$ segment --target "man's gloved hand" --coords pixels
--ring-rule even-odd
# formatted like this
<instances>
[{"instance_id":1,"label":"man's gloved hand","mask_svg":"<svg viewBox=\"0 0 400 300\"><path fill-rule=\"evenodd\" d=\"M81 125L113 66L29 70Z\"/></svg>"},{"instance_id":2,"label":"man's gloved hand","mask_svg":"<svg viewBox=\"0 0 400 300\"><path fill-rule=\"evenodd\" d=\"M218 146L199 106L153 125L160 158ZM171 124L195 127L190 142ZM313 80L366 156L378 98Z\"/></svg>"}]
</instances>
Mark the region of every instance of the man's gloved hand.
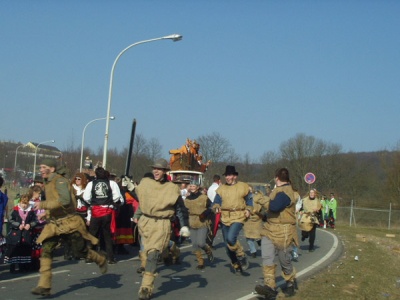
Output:
<instances>
[{"instance_id":1,"label":"man's gloved hand","mask_svg":"<svg viewBox=\"0 0 400 300\"><path fill-rule=\"evenodd\" d=\"M190 236L190 232L188 227L187 226L183 226L180 230L179 234L183 237L188 237Z\"/></svg>"},{"instance_id":2,"label":"man's gloved hand","mask_svg":"<svg viewBox=\"0 0 400 300\"><path fill-rule=\"evenodd\" d=\"M129 191L133 191L135 188L135 187L131 180L128 176L125 176L122 180L122 186L126 186Z\"/></svg>"}]
</instances>

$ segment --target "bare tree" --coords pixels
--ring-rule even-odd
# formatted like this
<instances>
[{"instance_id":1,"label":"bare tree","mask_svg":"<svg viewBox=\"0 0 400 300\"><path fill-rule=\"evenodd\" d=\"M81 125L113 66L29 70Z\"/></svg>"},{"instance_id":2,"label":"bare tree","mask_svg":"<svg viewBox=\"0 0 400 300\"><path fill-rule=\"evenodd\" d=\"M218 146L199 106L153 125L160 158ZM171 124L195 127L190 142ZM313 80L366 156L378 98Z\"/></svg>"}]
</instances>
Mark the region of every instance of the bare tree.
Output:
<instances>
[{"instance_id":1,"label":"bare tree","mask_svg":"<svg viewBox=\"0 0 400 300\"><path fill-rule=\"evenodd\" d=\"M385 172L387 176L386 177L384 193L389 202L393 203L394 208L398 209L400 206L400 140L391 152L387 151L381 152L380 157L381 165Z\"/></svg>"},{"instance_id":2,"label":"bare tree","mask_svg":"<svg viewBox=\"0 0 400 300\"><path fill-rule=\"evenodd\" d=\"M151 138L148 143L148 155L149 159L153 161L158 158L162 157L162 147L158 139L154 138Z\"/></svg>"},{"instance_id":3,"label":"bare tree","mask_svg":"<svg viewBox=\"0 0 400 300\"><path fill-rule=\"evenodd\" d=\"M295 186L307 189L308 187L303 178L306 173L311 172L315 174L317 178L318 189L327 188L333 188L338 178L341 171L335 162L341 150L341 146L336 144L331 144L315 137L302 134L297 134L296 136L281 144L280 149L282 159L291 173L292 182L293 182Z\"/></svg>"},{"instance_id":4,"label":"bare tree","mask_svg":"<svg viewBox=\"0 0 400 300\"><path fill-rule=\"evenodd\" d=\"M200 151L203 156L203 160L206 161L210 160L214 163L222 162L228 160L234 156L234 151L229 141L218 133L214 132L208 135L203 135L197 138L197 140L200 145Z\"/></svg>"},{"instance_id":5,"label":"bare tree","mask_svg":"<svg viewBox=\"0 0 400 300\"><path fill-rule=\"evenodd\" d=\"M263 153L260 159L261 163L267 165L275 164L281 159L280 155L276 152L272 151L268 151Z\"/></svg>"},{"instance_id":6,"label":"bare tree","mask_svg":"<svg viewBox=\"0 0 400 300\"><path fill-rule=\"evenodd\" d=\"M143 135L139 133L140 134L136 134L133 147L133 154L136 156L144 155L148 154L148 143L146 139Z\"/></svg>"}]
</instances>

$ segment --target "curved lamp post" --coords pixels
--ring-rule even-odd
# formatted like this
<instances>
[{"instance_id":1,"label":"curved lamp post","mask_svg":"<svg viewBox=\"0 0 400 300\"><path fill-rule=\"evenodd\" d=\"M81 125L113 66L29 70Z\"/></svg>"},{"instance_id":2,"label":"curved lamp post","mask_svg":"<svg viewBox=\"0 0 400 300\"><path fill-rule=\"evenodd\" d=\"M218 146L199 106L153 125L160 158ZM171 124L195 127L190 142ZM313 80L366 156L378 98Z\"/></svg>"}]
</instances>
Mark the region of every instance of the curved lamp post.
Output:
<instances>
[{"instance_id":1,"label":"curved lamp post","mask_svg":"<svg viewBox=\"0 0 400 300\"><path fill-rule=\"evenodd\" d=\"M92 120L86 124L83 130L82 135L81 151L80 164L80 172L82 172L83 154L84 147L84 143L85 133L87 126L96 121L103 120L107 119L107 117L103 117L105 118L99 118ZM112 116L111 115L110 120L114 120L115 118L116 117Z\"/></svg>"},{"instance_id":2,"label":"curved lamp post","mask_svg":"<svg viewBox=\"0 0 400 300\"><path fill-rule=\"evenodd\" d=\"M27 144L24 144L20 145L16 148L15 155L14 170L15 178L17 178L17 169L16 171L17 163L17 157L18 149L21 147L25 147L26 145Z\"/></svg>"},{"instance_id":3,"label":"curved lamp post","mask_svg":"<svg viewBox=\"0 0 400 300\"><path fill-rule=\"evenodd\" d=\"M56 141L54 140L48 140L50 141L45 141L38 144L35 150L34 162L33 175L33 180L35 179L36 171L36 165L37 155L37 151L40 145L48 143L53 143Z\"/></svg>"},{"instance_id":4,"label":"curved lamp post","mask_svg":"<svg viewBox=\"0 0 400 300\"><path fill-rule=\"evenodd\" d=\"M124 53L129 49L137 45L150 42L161 40L167 40L178 41L182 39L182 36L178 34L173 34L166 36L152 39L140 41L130 45L121 51L116 58L112 66L110 78L109 90L108 101L107 113L106 122L105 138L104 142L103 157L102 167L106 169L107 157L108 144L109 128L109 124L111 107L112 95L113 79L114 71L116 64L123 53Z\"/></svg>"}]
</instances>

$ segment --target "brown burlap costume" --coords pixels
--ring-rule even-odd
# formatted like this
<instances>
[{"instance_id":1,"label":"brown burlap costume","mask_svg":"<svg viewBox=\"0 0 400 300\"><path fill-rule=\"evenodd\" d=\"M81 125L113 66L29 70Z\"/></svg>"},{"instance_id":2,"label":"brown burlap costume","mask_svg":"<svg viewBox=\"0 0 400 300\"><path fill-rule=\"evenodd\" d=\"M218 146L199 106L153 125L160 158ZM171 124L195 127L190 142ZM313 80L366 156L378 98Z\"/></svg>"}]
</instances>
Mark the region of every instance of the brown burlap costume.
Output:
<instances>
[{"instance_id":1,"label":"brown burlap costume","mask_svg":"<svg viewBox=\"0 0 400 300\"><path fill-rule=\"evenodd\" d=\"M204 212L207 207L207 201L208 197L206 195L202 195L197 198L198 199L192 200L184 200L185 206L188 208L189 212L189 224L190 228L196 228L194 229L200 228L207 227L207 221L203 220L200 220L199 216Z\"/></svg>"},{"instance_id":2,"label":"brown burlap costume","mask_svg":"<svg viewBox=\"0 0 400 300\"><path fill-rule=\"evenodd\" d=\"M251 214L250 216L244 224L243 231L244 229L244 234L246 238L258 239L262 238L260 233L262 228L262 226L261 205L259 204L260 200L258 200L264 197L262 193L257 193L253 194L253 208L250 212Z\"/></svg>"},{"instance_id":3,"label":"brown burlap costume","mask_svg":"<svg viewBox=\"0 0 400 300\"><path fill-rule=\"evenodd\" d=\"M243 223L246 221L245 210L247 209L251 212L253 208L250 206L246 206L244 199L249 192L249 187L247 183L242 182L238 182L233 185L222 185L218 188L216 192L220 195L223 200L221 207L217 204L214 205L213 208L219 208L221 211L221 222L225 225L229 226L233 223Z\"/></svg>"},{"instance_id":4,"label":"brown burlap costume","mask_svg":"<svg viewBox=\"0 0 400 300\"><path fill-rule=\"evenodd\" d=\"M277 251L280 252L286 253L288 247L290 247L294 240L298 240L297 235L295 210L295 206L297 199L290 184L285 184L274 189L269 196L259 200L258 201L264 208L269 209L270 202L274 200L279 193L285 193L290 199L290 204L281 211L275 212L268 210L267 215L267 222L265 222L261 233L262 236L266 236L272 243ZM270 265L263 265L264 286L259 285L256 287L256 291L261 294L265 295L267 299L274 299L277 293L276 288L275 274L276 264ZM292 285L295 284L296 270L290 266L291 270L286 275L281 262L282 270L282 275L286 282Z\"/></svg>"},{"instance_id":5,"label":"brown burlap costume","mask_svg":"<svg viewBox=\"0 0 400 300\"><path fill-rule=\"evenodd\" d=\"M261 234L268 237L278 249L284 249L291 245L291 244L297 235L296 225L295 208L295 203L297 199L295 199L294 192L290 185L285 185L280 187L276 187L271 193L269 197L265 197L260 204L268 208L270 199L274 199L277 193L283 192L291 199L291 203L286 209L279 213L268 211L267 223L265 222L262 229Z\"/></svg>"},{"instance_id":6,"label":"brown burlap costume","mask_svg":"<svg viewBox=\"0 0 400 300\"><path fill-rule=\"evenodd\" d=\"M175 213L175 205L180 195L179 187L173 183L169 182L161 182L148 178L143 178L136 189L136 192L140 203L140 207L142 214L138 222L139 233L141 234L144 249L142 255L147 257L146 269L143 275L141 286L139 290L139 299L149 299L152 295L154 287L154 281L157 274L147 269L150 264L154 263L154 256L157 260L157 255L162 253L167 247L170 239L171 227L171 220Z\"/></svg>"},{"instance_id":7,"label":"brown burlap costume","mask_svg":"<svg viewBox=\"0 0 400 300\"><path fill-rule=\"evenodd\" d=\"M106 273L107 269L107 261L105 256L87 248L84 240L90 241L94 245L98 244L98 239L88 233L84 222L80 216L75 214L76 202L71 190L71 187L67 179L61 175L53 172L45 182L45 187L46 201L40 202L40 208L46 210L47 222L36 242L42 244L42 252L40 260L40 276L38 284L31 292L36 295L48 296L50 294L52 274L52 264L53 252L61 238L72 242L72 249L74 257L84 258L88 258L95 262L100 268L101 273Z\"/></svg>"},{"instance_id":8,"label":"brown burlap costume","mask_svg":"<svg viewBox=\"0 0 400 300\"><path fill-rule=\"evenodd\" d=\"M146 254L151 250L156 250L162 252L167 246L170 239L171 225L171 220L175 213L174 207L178 197L180 196L180 191L178 186L170 182L167 182L162 184L150 178L143 178L136 190L140 203L140 207L142 214L138 223L139 232L144 241L144 251Z\"/></svg>"}]
</instances>

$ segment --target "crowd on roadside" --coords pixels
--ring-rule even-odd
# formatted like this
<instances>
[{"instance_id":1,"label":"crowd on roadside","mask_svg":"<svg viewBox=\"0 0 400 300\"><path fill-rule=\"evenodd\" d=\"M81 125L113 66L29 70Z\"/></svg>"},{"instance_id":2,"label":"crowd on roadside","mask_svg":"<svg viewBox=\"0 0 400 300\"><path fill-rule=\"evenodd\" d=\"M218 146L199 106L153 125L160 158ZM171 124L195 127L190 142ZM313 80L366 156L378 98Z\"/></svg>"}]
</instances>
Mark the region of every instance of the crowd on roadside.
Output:
<instances>
[{"instance_id":1,"label":"crowd on roadside","mask_svg":"<svg viewBox=\"0 0 400 300\"><path fill-rule=\"evenodd\" d=\"M144 276L138 299L151 299L157 263L174 264L179 263L179 244L191 242L197 262L196 268L201 270L205 267L204 254L208 258L209 264L213 262L214 238L219 228L221 229L233 272L241 275L249 266L248 257L257 258L257 247L265 252L272 247L278 251L284 250L280 259L287 285L284 291L289 296L294 295L297 284L295 280L295 271L288 260L297 260L299 243L296 224L301 228L301 240L309 239L309 252L315 251L315 238L316 228L334 228L335 224L337 202L332 192L329 199L324 195L313 189L303 198L291 187L288 170L282 169L276 176L276 187L267 195L255 190L250 186L237 180L238 173L232 165L226 167L224 184L219 175L214 175L212 185L207 188L194 181L173 183L166 192L157 196L159 186L165 187L169 179L166 173L169 169L168 164L165 160L158 160L151 167L153 172L145 174L139 185L126 176L117 176L100 167L96 168L94 177L82 172L78 172L68 180L69 190L73 195L74 214L80 216L90 234L100 240L99 244L87 242L87 248L105 251L107 264L117 264L116 254L126 255L132 252L127 250L128 245L137 246L141 263L136 272ZM42 209L40 203L46 201L45 180L36 177L28 192L14 199L14 208L7 214L7 195L0 192L1 207L0 216L2 221L7 218L7 236L0 236L0 245L5 263L9 264L11 273L40 270L40 257L42 253L42 243L37 241L44 228L52 219L48 209ZM275 274L275 267L263 264L264 286L257 286L256 291L270 299L276 298L277 288L271 274ZM159 246L160 236L153 241L154 232L146 232L153 220L164 220L168 222L167 239ZM64 247L64 259L69 260L78 259L70 242L60 238L59 245ZM290 225L290 230L278 233L285 238L285 243L271 237L268 232L277 230L277 224L283 220L284 225ZM154 201L162 201L170 194L172 200L158 213L154 213ZM32 293L46 296L50 294L50 287L38 287ZM238 234L243 230L247 245L248 251L238 242ZM150 222L147 227L138 225L140 218L142 223ZM88 263L92 262L90 256L83 258ZM266 246L264 241L270 241L271 246ZM290 231L289 244L285 244ZM147 199L153 200L153 204L149 204ZM162 173L157 179L158 171ZM3 183L0 177L0 188Z\"/></svg>"}]
</instances>

